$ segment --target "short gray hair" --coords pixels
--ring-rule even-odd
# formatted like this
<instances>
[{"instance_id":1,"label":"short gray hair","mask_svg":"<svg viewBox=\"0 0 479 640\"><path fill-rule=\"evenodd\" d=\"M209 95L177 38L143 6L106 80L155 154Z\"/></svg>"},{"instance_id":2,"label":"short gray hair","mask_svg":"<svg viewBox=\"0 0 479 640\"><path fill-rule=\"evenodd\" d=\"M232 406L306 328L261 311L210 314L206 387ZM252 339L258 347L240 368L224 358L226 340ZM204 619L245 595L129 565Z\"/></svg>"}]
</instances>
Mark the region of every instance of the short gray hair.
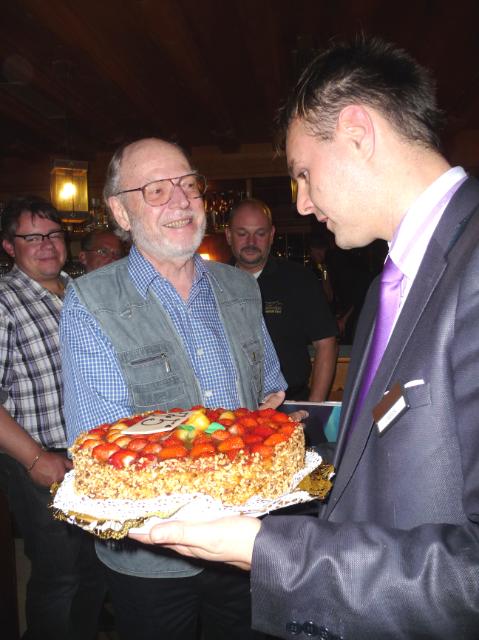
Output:
<instances>
[{"instance_id":1,"label":"short gray hair","mask_svg":"<svg viewBox=\"0 0 479 640\"><path fill-rule=\"evenodd\" d=\"M103 198L106 205L108 206L108 199L113 196L121 190L120 183L120 179L121 163L125 149L132 143L124 143L115 151L108 165L103 192Z\"/></svg>"},{"instance_id":2,"label":"short gray hair","mask_svg":"<svg viewBox=\"0 0 479 640\"><path fill-rule=\"evenodd\" d=\"M108 165L106 175L103 191L103 195L104 203L109 215L110 223L116 235L122 240L127 242L132 240L130 232L123 229L119 226L109 206L109 198L117 194L121 190L120 181L121 164L123 157L124 151L132 143L128 142L121 145L114 153Z\"/></svg>"}]
</instances>

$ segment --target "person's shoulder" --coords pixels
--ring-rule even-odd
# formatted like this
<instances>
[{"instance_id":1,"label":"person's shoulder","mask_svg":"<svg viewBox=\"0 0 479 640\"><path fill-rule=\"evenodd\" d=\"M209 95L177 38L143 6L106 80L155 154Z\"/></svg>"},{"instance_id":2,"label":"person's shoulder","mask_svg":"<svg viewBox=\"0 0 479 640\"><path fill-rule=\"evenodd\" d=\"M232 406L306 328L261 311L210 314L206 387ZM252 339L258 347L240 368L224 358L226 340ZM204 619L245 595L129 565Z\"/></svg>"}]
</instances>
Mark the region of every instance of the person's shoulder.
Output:
<instances>
[{"instance_id":1,"label":"person's shoulder","mask_svg":"<svg viewBox=\"0 0 479 640\"><path fill-rule=\"evenodd\" d=\"M212 260L204 260L204 264L207 269L212 271L225 272L230 272L230 273L242 271L236 267L236 266Z\"/></svg>"},{"instance_id":2,"label":"person's shoulder","mask_svg":"<svg viewBox=\"0 0 479 640\"><path fill-rule=\"evenodd\" d=\"M34 283L32 279L14 266L9 272L0 277L0 304L2 301L16 304L24 304L28 302L36 301L38 297L38 292L40 285Z\"/></svg>"},{"instance_id":3,"label":"person's shoulder","mask_svg":"<svg viewBox=\"0 0 479 640\"><path fill-rule=\"evenodd\" d=\"M11 271L6 273L0 277L0 290L7 290L13 286L15 282L14 276L13 278L12 275Z\"/></svg>"},{"instance_id":4,"label":"person's shoulder","mask_svg":"<svg viewBox=\"0 0 479 640\"><path fill-rule=\"evenodd\" d=\"M254 280L253 276L244 270L231 265L214 261L208 261L206 269L212 273L212 274L229 278L236 280L243 280L245 281Z\"/></svg>"},{"instance_id":5,"label":"person's shoulder","mask_svg":"<svg viewBox=\"0 0 479 640\"><path fill-rule=\"evenodd\" d=\"M271 272L274 272L278 275L291 278L303 282L307 281L317 283L318 279L312 271L311 269L297 262L291 260L287 260L283 258L273 258L273 262L270 263L272 267Z\"/></svg>"},{"instance_id":6,"label":"person's shoulder","mask_svg":"<svg viewBox=\"0 0 479 640\"><path fill-rule=\"evenodd\" d=\"M92 271L81 276L76 280L87 279L98 279L109 276L128 267L128 256L126 256L109 264L96 269Z\"/></svg>"},{"instance_id":7,"label":"person's shoulder","mask_svg":"<svg viewBox=\"0 0 479 640\"><path fill-rule=\"evenodd\" d=\"M299 273L306 268L301 264L292 260L287 260L289 259L274 256L270 256L265 266L269 269L273 269L277 271L282 271L295 273Z\"/></svg>"},{"instance_id":8,"label":"person's shoulder","mask_svg":"<svg viewBox=\"0 0 479 640\"><path fill-rule=\"evenodd\" d=\"M75 287L78 283L79 278L76 278L74 281L70 282L69 286L67 287L62 307L62 324L65 324L67 317L69 322L71 318L76 317L81 318L81 321L86 327L85 320L90 320L91 316L79 294L77 289Z\"/></svg>"},{"instance_id":9,"label":"person's shoulder","mask_svg":"<svg viewBox=\"0 0 479 640\"><path fill-rule=\"evenodd\" d=\"M9 272L0 277L0 309L4 309L10 306L11 298L13 297L17 297L18 285L12 277L11 272Z\"/></svg>"},{"instance_id":10,"label":"person's shoulder","mask_svg":"<svg viewBox=\"0 0 479 640\"><path fill-rule=\"evenodd\" d=\"M74 279L75 288L80 289L84 288L86 286L98 286L102 282L106 281L116 276L117 272L127 268L127 258L123 258L100 268L94 270L79 277Z\"/></svg>"},{"instance_id":11,"label":"person's shoulder","mask_svg":"<svg viewBox=\"0 0 479 640\"><path fill-rule=\"evenodd\" d=\"M0 287L4 288L8 288L18 286L23 282L28 280L28 276L21 271L14 265L11 270L6 273L0 277Z\"/></svg>"},{"instance_id":12,"label":"person's shoulder","mask_svg":"<svg viewBox=\"0 0 479 640\"><path fill-rule=\"evenodd\" d=\"M258 296L260 295L259 290L258 283L253 275L242 269L225 264L213 261L208 261L206 268L210 275L212 280L222 289L238 292L243 292L244 294Z\"/></svg>"}]
</instances>

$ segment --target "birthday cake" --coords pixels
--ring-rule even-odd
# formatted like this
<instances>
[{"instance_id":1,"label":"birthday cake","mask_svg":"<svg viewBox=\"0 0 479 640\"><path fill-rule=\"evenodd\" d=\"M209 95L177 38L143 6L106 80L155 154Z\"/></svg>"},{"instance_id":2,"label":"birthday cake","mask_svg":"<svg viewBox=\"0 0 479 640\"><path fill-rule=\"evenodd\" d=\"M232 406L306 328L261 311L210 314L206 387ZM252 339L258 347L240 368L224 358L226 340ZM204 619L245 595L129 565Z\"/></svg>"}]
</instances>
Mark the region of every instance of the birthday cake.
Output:
<instances>
[{"instance_id":1,"label":"birthday cake","mask_svg":"<svg viewBox=\"0 0 479 640\"><path fill-rule=\"evenodd\" d=\"M225 505L241 505L254 495L273 500L288 491L294 474L303 468L305 453L303 426L283 413L271 409L252 411L242 408L233 411L200 407L185 411L174 409L168 412L156 411L122 419L110 424L103 424L80 435L71 449L75 474L75 492L95 499L146 499L164 495L202 493L219 500Z\"/></svg>"}]
</instances>

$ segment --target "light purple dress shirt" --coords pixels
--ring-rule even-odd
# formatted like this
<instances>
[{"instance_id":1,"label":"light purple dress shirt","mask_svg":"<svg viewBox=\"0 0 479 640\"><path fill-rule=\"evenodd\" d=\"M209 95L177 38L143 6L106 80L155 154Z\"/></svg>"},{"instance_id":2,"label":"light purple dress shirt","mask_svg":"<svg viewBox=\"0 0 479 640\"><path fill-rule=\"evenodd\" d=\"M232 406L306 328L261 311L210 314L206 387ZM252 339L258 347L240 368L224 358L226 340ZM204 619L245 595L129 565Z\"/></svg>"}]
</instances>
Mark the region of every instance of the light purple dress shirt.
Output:
<instances>
[{"instance_id":1,"label":"light purple dress shirt","mask_svg":"<svg viewBox=\"0 0 479 640\"><path fill-rule=\"evenodd\" d=\"M403 307L427 249L430 240L447 206L455 191L466 178L466 173L462 167L453 167L443 174L428 187L415 201L407 211L390 244L389 255L396 265L404 275L401 285L401 298L395 323Z\"/></svg>"}]
</instances>

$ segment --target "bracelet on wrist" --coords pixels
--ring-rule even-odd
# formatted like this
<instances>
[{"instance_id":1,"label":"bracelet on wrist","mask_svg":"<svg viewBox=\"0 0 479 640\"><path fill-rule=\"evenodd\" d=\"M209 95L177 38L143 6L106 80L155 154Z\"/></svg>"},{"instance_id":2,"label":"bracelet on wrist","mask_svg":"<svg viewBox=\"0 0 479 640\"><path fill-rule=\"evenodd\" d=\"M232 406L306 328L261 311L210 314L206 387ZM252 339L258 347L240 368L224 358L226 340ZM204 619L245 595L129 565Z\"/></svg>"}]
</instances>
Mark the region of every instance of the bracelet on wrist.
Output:
<instances>
[{"instance_id":1,"label":"bracelet on wrist","mask_svg":"<svg viewBox=\"0 0 479 640\"><path fill-rule=\"evenodd\" d=\"M28 468L26 469L29 474L33 469L36 464L42 455L43 453L43 451L40 452L40 453L35 456L32 462Z\"/></svg>"}]
</instances>

